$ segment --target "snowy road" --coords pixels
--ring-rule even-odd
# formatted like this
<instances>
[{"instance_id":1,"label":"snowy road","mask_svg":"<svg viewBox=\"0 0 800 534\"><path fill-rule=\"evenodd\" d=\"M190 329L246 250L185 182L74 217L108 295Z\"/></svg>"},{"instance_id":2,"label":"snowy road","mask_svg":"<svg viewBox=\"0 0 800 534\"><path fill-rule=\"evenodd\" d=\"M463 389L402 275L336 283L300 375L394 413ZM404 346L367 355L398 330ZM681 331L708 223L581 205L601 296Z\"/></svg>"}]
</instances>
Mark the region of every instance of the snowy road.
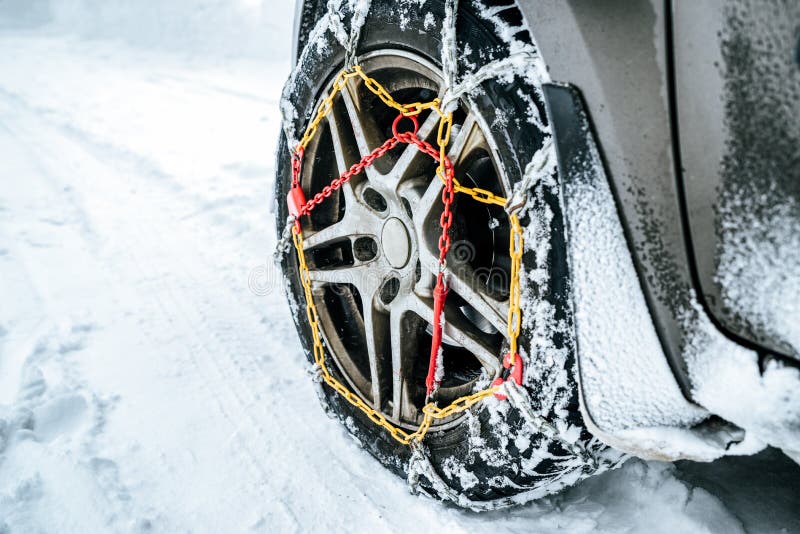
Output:
<instances>
[{"instance_id":1,"label":"snowy road","mask_svg":"<svg viewBox=\"0 0 800 534\"><path fill-rule=\"evenodd\" d=\"M404 482L384 472L319 408L269 255L275 238L268 210L278 121L277 99L289 65L252 60L214 61L146 51L112 43L9 31L0 35L0 381L0 532L186 532L303 531L325 527L337 531L472 531L489 526L497 532L675 532L800 531L800 469L776 453L700 466L631 462L619 470L588 481L561 496L515 510L482 515L462 512L409 494Z\"/></svg>"}]
</instances>

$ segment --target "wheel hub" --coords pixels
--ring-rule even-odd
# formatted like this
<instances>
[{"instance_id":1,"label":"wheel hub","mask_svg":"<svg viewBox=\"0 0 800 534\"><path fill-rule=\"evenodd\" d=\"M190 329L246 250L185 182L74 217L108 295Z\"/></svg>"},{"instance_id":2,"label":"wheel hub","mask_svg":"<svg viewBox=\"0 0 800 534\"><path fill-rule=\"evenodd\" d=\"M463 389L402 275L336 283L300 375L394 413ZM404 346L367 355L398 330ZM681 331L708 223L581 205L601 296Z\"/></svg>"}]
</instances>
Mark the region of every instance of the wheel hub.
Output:
<instances>
[{"instance_id":1,"label":"wheel hub","mask_svg":"<svg viewBox=\"0 0 800 534\"><path fill-rule=\"evenodd\" d=\"M410 256L411 248L411 244L408 231L403 223L399 218L391 217L385 222L381 235L381 240L383 252L389 264L395 268L402 268L407 264Z\"/></svg>"}]
</instances>

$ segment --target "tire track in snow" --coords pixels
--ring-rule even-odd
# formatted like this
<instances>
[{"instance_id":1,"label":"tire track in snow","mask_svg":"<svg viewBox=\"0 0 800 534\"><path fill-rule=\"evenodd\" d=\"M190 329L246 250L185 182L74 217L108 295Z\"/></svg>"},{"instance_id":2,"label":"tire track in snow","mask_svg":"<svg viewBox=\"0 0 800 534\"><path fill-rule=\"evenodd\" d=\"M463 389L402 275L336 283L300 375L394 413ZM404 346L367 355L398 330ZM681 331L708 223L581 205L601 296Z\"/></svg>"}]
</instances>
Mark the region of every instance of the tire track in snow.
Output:
<instances>
[{"instance_id":1,"label":"tire track in snow","mask_svg":"<svg viewBox=\"0 0 800 534\"><path fill-rule=\"evenodd\" d=\"M85 147L88 153L99 159L108 160L111 153L111 159L118 162L125 162L126 166L130 166L129 172L138 172L151 183L151 187L159 188L166 191L162 193L169 198L175 199L174 193L184 191L173 188L165 188L161 178L167 177L163 171L153 164L146 165L147 172L141 174L142 164L146 159L123 149L117 149L107 143L101 143L93 142L89 136L73 127L65 128L56 124L55 127L64 132L71 138ZM243 384L242 378L246 375L241 375L238 381L232 380L228 373L217 364L217 360L212 359L220 371L223 382L227 384ZM243 406L256 406L259 394L251 395L251 400L245 400L234 391L234 395ZM299 344L291 337L295 349L293 352L301 362L305 363ZM342 468L345 478L348 473L345 463L338 454L334 457ZM192 208L196 209L195 214L203 213L203 206L199 207L191 202L181 202ZM310 399L315 402L316 396L307 392L302 397L301 402L306 403ZM247 355L255 353L251 348L238 351L228 354L243 354ZM264 436L265 432L263 427L259 427L256 421L250 418L254 428L259 428L259 433ZM294 336L293 327L283 328L289 336ZM281 315L288 317L288 310L283 306L278 306L283 308ZM313 434L313 429L303 420L309 434ZM175 221L165 221L163 226L172 225ZM163 250L153 254L159 256L163 254ZM365 497L374 504L367 493ZM248 415L248 411L243 411L244 416ZM157 228L152 228L151 232L156 232ZM163 309L164 314L168 314L168 310ZM236 339L239 345L241 346L240 339ZM173 299L173 304L180 301ZM302 380L309 379L303 375ZM353 454L348 450L347 455ZM279 403L284 399L277 399ZM314 408L319 409L315 403ZM277 296L282 299L282 294ZM216 328L209 331L215 332ZM294 387L289 390L294 392ZM289 324L288 319L284 323ZM292 387L292 383L286 385ZM30 111L31 106L27 106ZM145 242L140 240L140 244ZM181 197L182 201L186 198Z\"/></svg>"}]
</instances>

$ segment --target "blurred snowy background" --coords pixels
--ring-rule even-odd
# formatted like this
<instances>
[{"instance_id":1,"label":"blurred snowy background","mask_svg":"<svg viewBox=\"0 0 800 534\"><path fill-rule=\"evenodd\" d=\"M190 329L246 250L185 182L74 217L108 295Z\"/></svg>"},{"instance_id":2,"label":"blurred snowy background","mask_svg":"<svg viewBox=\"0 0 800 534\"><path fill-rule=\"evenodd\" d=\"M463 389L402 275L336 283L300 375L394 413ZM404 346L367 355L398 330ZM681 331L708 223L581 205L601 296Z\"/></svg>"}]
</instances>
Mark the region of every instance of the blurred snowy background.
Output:
<instances>
[{"instance_id":1,"label":"blurred snowy background","mask_svg":"<svg viewBox=\"0 0 800 534\"><path fill-rule=\"evenodd\" d=\"M0 0L0 532L218 532L335 530L468 532L490 528L497 532L800 532L800 469L776 451L704 464L629 461L622 469L589 480L561 495L512 511L475 515L409 495L405 484L363 453L338 424L323 414L299 356L300 348L269 257L275 240L269 205L275 147L279 128L278 97L288 70L294 4L275 0Z\"/></svg>"},{"instance_id":2,"label":"blurred snowy background","mask_svg":"<svg viewBox=\"0 0 800 534\"><path fill-rule=\"evenodd\" d=\"M173 0L166 2L151 0L0 0L0 29L47 27L49 31L93 39L109 39L149 50L218 57L253 58L287 60L286 51L290 40L295 1L237 0Z\"/></svg>"}]
</instances>

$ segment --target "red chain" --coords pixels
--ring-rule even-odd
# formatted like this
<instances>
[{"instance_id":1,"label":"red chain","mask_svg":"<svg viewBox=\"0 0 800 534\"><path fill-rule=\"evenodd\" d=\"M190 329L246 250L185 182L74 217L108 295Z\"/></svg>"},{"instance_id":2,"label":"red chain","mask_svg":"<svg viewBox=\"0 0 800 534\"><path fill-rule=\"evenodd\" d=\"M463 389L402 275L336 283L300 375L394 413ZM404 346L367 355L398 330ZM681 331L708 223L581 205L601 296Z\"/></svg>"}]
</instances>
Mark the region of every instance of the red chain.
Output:
<instances>
[{"instance_id":1,"label":"red chain","mask_svg":"<svg viewBox=\"0 0 800 534\"><path fill-rule=\"evenodd\" d=\"M292 188L300 187L300 174L302 166L302 162L304 157L304 148L300 145L298 145L297 149L292 155Z\"/></svg>"},{"instance_id":2,"label":"red chain","mask_svg":"<svg viewBox=\"0 0 800 534\"><path fill-rule=\"evenodd\" d=\"M393 136L360 160L310 199L306 201L300 182L300 176L304 154L304 148L300 145L292 155L292 186L287 198L290 214L295 217L296 231L301 232L299 217L308 214L352 178L373 164L375 160L381 157L401 143L414 145L422 152L430 156L438 163L440 159L440 151L429 143L417 136L418 124L416 117L399 115L393 124ZM454 199L454 168L449 158L445 154L444 158L445 184L442 194L443 210L440 217L441 235L439 239L439 270L434 291L434 311L432 340L428 373L426 379L427 396L431 397L439 385L435 375L442 339L442 315L448 290L444 280L444 271L446 264L446 257L451 244L449 233L453 220L451 206ZM398 132L397 125L402 118L411 119L414 126L414 131Z\"/></svg>"}]
</instances>

